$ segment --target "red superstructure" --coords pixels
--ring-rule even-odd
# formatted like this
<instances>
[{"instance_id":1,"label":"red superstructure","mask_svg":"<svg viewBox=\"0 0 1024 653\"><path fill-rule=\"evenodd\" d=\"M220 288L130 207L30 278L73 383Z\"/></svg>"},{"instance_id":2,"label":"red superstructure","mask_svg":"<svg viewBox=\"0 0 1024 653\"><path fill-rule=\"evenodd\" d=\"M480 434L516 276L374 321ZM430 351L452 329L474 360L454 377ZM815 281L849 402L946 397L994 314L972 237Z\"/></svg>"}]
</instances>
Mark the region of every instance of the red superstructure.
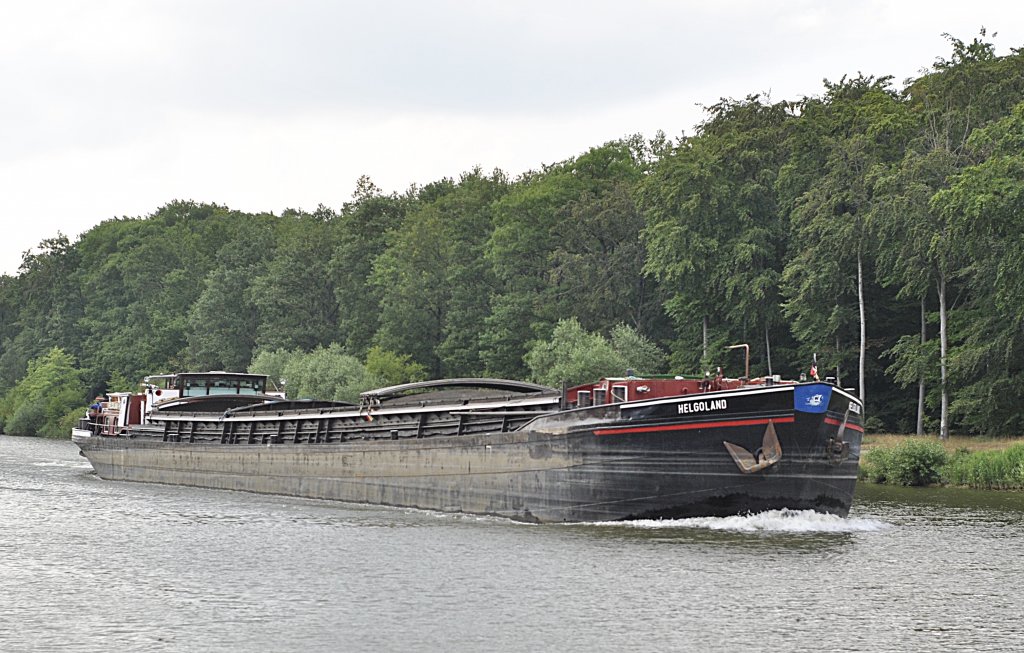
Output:
<instances>
[{"instance_id":1,"label":"red superstructure","mask_svg":"<svg viewBox=\"0 0 1024 653\"><path fill-rule=\"evenodd\" d=\"M714 376L698 377L689 376L607 377L595 383L581 385L570 388L566 391L567 407L582 407L622 403L624 402L738 389L748 387L759 387L795 383L791 381L783 381L778 377L760 377L752 379L723 377L720 373Z\"/></svg>"}]
</instances>

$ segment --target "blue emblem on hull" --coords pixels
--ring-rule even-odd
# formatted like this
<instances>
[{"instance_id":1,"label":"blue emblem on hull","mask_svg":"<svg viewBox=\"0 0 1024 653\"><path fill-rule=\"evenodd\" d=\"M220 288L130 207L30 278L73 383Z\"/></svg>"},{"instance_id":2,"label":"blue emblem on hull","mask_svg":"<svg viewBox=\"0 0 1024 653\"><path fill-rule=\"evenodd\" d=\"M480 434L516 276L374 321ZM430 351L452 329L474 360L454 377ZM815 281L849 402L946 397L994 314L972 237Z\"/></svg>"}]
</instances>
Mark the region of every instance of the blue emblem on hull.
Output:
<instances>
[{"instance_id":1,"label":"blue emblem on hull","mask_svg":"<svg viewBox=\"0 0 1024 653\"><path fill-rule=\"evenodd\" d=\"M808 384L806 385L799 385L794 388L794 409L798 411L810 413L822 413L826 412L831 398L832 386L827 384Z\"/></svg>"}]
</instances>

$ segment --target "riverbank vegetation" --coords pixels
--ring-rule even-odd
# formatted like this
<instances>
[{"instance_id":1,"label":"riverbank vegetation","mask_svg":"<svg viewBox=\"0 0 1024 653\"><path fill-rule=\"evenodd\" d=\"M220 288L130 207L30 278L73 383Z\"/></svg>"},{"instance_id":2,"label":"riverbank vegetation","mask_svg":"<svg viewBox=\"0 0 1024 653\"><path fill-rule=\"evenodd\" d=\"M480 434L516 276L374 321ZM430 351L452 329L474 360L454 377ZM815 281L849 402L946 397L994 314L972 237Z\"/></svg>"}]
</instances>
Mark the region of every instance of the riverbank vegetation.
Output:
<instances>
[{"instance_id":1,"label":"riverbank vegetation","mask_svg":"<svg viewBox=\"0 0 1024 653\"><path fill-rule=\"evenodd\" d=\"M1024 442L1018 440L956 437L943 441L933 438L890 436L866 436L860 470L861 478L870 482L909 486L922 486L938 484L983 489L1024 489Z\"/></svg>"},{"instance_id":2,"label":"riverbank vegetation","mask_svg":"<svg viewBox=\"0 0 1024 653\"><path fill-rule=\"evenodd\" d=\"M25 254L17 275L0 277L0 416L7 431L60 433L59 416L90 397L153 373L189 370L266 370L294 396L350 397L365 386L425 378L487 375L552 382L626 371L700 373L722 366L732 377L743 374L742 354L725 346L749 342L752 375L798 376L817 356L818 370L865 398L869 430L985 434L1024 433L1024 153L1024 50L1000 56L983 33L969 42L950 37L950 53L902 85L885 76L844 77L805 97L779 100L760 95L714 103L693 135L624 138L516 177L478 169L390 194L361 177L347 205L249 214L212 204L175 200L147 216L107 219L73 240L59 233ZM47 385L34 380L47 370L54 375Z\"/></svg>"}]
</instances>

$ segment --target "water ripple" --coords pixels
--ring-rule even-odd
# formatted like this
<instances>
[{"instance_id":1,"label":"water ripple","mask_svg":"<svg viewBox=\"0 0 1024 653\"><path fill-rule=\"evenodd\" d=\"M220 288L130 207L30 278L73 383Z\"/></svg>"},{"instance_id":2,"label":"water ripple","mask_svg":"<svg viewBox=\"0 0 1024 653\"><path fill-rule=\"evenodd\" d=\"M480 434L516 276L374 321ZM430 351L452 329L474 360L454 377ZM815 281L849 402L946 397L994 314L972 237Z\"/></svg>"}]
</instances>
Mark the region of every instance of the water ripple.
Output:
<instances>
[{"instance_id":1,"label":"water ripple","mask_svg":"<svg viewBox=\"0 0 1024 653\"><path fill-rule=\"evenodd\" d=\"M271 651L313 653L320 651L733 651L737 650L844 651L1024 651L1020 605L1024 604L1024 494L861 489L849 519L803 511L773 511L739 517L535 526L498 519L169 486L106 482L84 469L73 443L0 437L0 651Z\"/></svg>"}]
</instances>

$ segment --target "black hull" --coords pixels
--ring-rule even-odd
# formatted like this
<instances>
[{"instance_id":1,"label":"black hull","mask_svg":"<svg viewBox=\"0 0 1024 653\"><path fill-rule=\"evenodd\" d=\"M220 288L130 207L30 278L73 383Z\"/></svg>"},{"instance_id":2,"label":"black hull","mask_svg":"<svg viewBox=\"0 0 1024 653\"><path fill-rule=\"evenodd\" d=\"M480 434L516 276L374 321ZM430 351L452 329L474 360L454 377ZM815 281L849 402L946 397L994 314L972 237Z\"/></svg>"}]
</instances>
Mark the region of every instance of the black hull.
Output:
<instances>
[{"instance_id":1,"label":"black hull","mask_svg":"<svg viewBox=\"0 0 1024 653\"><path fill-rule=\"evenodd\" d=\"M562 522L733 515L772 509L808 509L845 516L853 500L862 431L859 410L851 416L852 396L820 383L749 391L726 392L564 411L538 418L516 431L401 439L249 443L223 437L224 442L177 442L151 437L75 437L101 478L187 485L456 512L497 515L523 521ZM754 454L763 444L769 425L776 431L782 458L761 470L745 473L723 444L728 441ZM819 402L810 413L798 405L815 392Z\"/></svg>"}]
</instances>

